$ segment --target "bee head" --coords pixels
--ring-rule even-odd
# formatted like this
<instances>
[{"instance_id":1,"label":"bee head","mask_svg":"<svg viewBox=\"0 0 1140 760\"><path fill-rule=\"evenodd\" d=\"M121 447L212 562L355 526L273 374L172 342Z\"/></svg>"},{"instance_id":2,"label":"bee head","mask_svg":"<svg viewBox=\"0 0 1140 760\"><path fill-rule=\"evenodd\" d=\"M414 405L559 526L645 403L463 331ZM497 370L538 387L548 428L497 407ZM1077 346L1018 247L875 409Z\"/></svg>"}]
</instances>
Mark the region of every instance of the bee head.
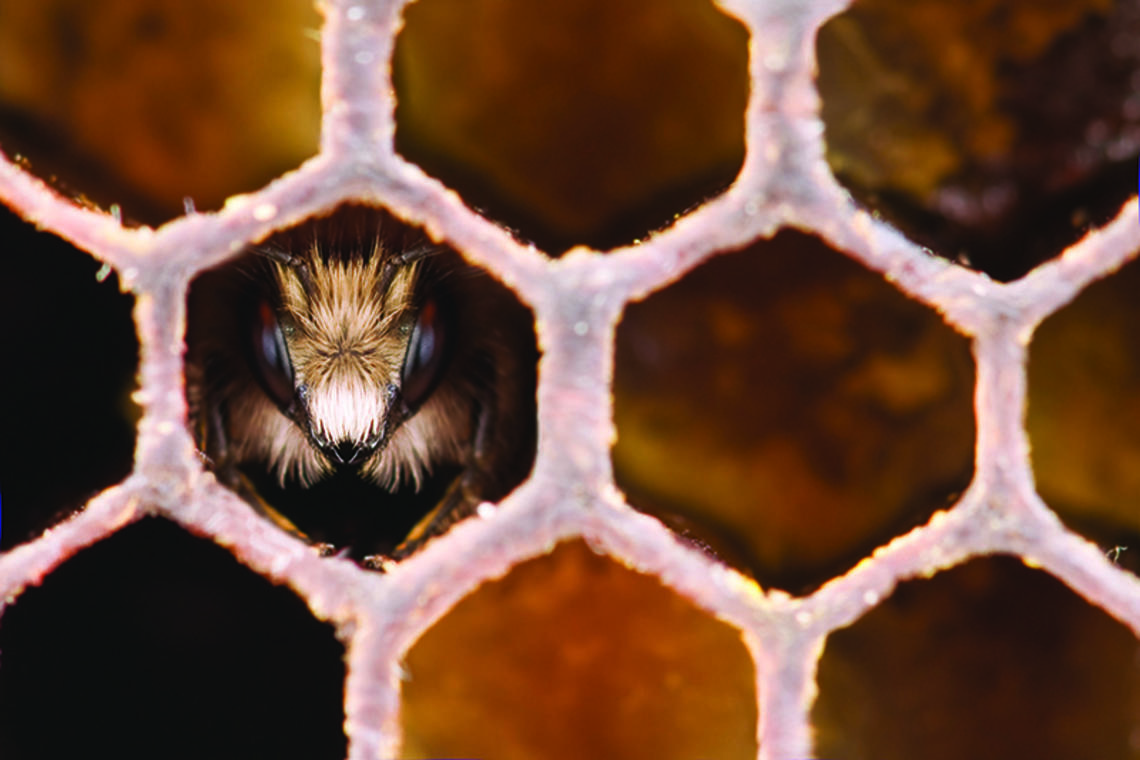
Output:
<instances>
[{"instance_id":1,"label":"bee head","mask_svg":"<svg viewBox=\"0 0 1140 760\"><path fill-rule=\"evenodd\" d=\"M360 467L381 480L398 479L401 470L410 470L415 478L429 458L417 452L424 447L415 434L403 436L404 442L392 456L384 456L407 421L415 416L436 389L447 362L449 329L445 306L430 296L429 249L394 254L377 246L370 251L343 251L333 257L313 246L304 255L264 250L273 284L249 320L251 365L263 392L303 435L310 451L293 457L305 480L337 468ZM278 457L285 466L291 460L286 451Z\"/></svg>"}]
</instances>

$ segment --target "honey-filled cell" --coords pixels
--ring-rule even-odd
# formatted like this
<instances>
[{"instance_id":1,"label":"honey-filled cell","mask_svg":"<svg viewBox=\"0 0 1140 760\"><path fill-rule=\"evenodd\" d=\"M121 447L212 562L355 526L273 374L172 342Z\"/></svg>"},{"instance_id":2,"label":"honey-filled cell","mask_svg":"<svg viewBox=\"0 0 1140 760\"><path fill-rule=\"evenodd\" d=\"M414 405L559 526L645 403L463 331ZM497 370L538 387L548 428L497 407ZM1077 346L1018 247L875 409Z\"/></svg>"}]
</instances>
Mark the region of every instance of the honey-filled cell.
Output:
<instances>
[{"instance_id":1,"label":"honey-filled cell","mask_svg":"<svg viewBox=\"0 0 1140 760\"><path fill-rule=\"evenodd\" d=\"M618 438L612 454L617 480L633 506L660 518L694 544L755 577L760 584L802 593L855 564L875 547L926 521L936 510L950 506L972 478L974 444L973 406L974 374L968 341L948 327L934 310L908 298L879 275L802 233L786 232L742 251L717 256L664 290L628 308L618 328L614 396Z\"/></svg>"}]
</instances>

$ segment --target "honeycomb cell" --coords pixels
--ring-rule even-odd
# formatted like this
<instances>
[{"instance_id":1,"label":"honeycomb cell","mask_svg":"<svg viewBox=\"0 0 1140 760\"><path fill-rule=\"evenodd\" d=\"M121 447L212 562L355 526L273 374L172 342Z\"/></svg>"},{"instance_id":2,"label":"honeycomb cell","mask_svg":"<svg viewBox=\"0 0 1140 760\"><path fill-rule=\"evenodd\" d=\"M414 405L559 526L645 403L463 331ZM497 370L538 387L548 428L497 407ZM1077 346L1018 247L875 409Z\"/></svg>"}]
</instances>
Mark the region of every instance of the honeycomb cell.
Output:
<instances>
[{"instance_id":1,"label":"honeycomb cell","mask_svg":"<svg viewBox=\"0 0 1140 760\"><path fill-rule=\"evenodd\" d=\"M1133 261L1113 275L1089 286L1071 303L1044 321L1035 333L1030 348L1027 426L1038 493L1068 524L1102 546L1120 564L1135 572L1140 571L1140 395L1140 341L1136 329L1140 316L1136 295L1140 290L1140 262Z\"/></svg>"},{"instance_id":2,"label":"honeycomb cell","mask_svg":"<svg viewBox=\"0 0 1140 760\"><path fill-rule=\"evenodd\" d=\"M500 501L528 475L534 458L537 351L533 315L506 287L447 247L431 245L424 234L379 209L347 204L326 217L312 219L254 246L243 256L195 279L188 300L187 372L190 415L199 446L218 479L276 522L360 560L377 555L405 555L458 519L472 514L479 501Z\"/></svg>"},{"instance_id":3,"label":"honeycomb cell","mask_svg":"<svg viewBox=\"0 0 1140 760\"><path fill-rule=\"evenodd\" d=\"M800 593L853 565L878 545L926 521L935 510L949 505L971 479L973 464L973 367L967 341L944 324L934 311L908 299L879 276L804 234L786 232L746 250L715 258L669 288L628 309L618 329L614 395L618 438L613 454L616 478L633 506L657 516L692 541L755 577L761 583Z\"/></svg>"},{"instance_id":4,"label":"honeycomb cell","mask_svg":"<svg viewBox=\"0 0 1140 760\"><path fill-rule=\"evenodd\" d=\"M1135 758L1140 754L1140 648L1130 631L1047 574L1027 568L1014 558L979 559L926 580L902 583L888 599L849 628L830 635L818 671L819 695L813 713L817 756L857 760L948 759L1006 760L1010 758Z\"/></svg>"},{"instance_id":5,"label":"honeycomb cell","mask_svg":"<svg viewBox=\"0 0 1140 760\"><path fill-rule=\"evenodd\" d=\"M343 650L330 627L312 618L302 600L240 567L223 549L195 538L167 522L151 518L80 552L6 609L0 634L4 660L0 672L0 750L6 760L49 760L74 757L155 758L345 757L346 744L342 728Z\"/></svg>"},{"instance_id":6,"label":"honeycomb cell","mask_svg":"<svg viewBox=\"0 0 1140 760\"><path fill-rule=\"evenodd\" d=\"M0 205L0 253L3 257L3 272L0 276L0 321L5 327L0 345L4 354L4 392L0 407L0 428L5 454L0 459L0 551L31 539L101 490L123 479L131 469L137 409L130 400L139 351L131 318L132 299L118 290L114 274L99 282L99 263L53 235L39 231Z\"/></svg>"},{"instance_id":7,"label":"honeycomb cell","mask_svg":"<svg viewBox=\"0 0 1140 760\"><path fill-rule=\"evenodd\" d=\"M182 214L185 198L201 209L219 209L227 196L256 189L317 152L319 131L319 52L316 36L321 21L310 0L278 0L271 5L216 1L185 3L174 0L114 0L93 4L80 0L0 1L0 146L8 156L22 155L36 174L52 181L63 191L105 207L119 203L127 220L155 224Z\"/></svg>"},{"instance_id":8,"label":"honeycomb cell","mask_svg":"<svg viewBox=\"0 0 1140 760\"><path fill-rule=\"evenodd\" d=\"M402 686L404 743L401 758L477 757L510 760L517 758L754 758L756 751L755 672L739 632L703 613L652 578L628 570L613 561L592 553L581 541L559 545L552 554L516 566L505 578L486 584L456 606L408 652Z\"/></svg>"},{"instance_id":9,"label":"honeycomb cell","mask_svg":"<svg viewBox=\"0 0 1140 760\"><path fill-rule=\"evenodd\" d=\"M406 9L406 25L397 40L394 69L398 101L396 144L400 153L461 193L468 204L554 254L581 243L601 250L630 242L664 225L730 184L744 162L743 118L748 95L748 37L743 27L707 0L588 0L544 5L520 0L421 0Z\"/></svg>"},{"instance_id":10,"label":"honeycomb cell","mask_svg":"<svg viewBox=\"0 0 1140 760\"><path fill-rule=\"evenodd\" d=\"M1045 3L1028 0L936 0L919 4L898 0L860 0L822 27L817 40L818 75L829 162L838 179L860 200L933 252L1005 280L1015 279L1114 216L1135 189L1135 166L1140 147L1140 7L1138 0L1061 0Z\"/></svg>"}]
</instances>

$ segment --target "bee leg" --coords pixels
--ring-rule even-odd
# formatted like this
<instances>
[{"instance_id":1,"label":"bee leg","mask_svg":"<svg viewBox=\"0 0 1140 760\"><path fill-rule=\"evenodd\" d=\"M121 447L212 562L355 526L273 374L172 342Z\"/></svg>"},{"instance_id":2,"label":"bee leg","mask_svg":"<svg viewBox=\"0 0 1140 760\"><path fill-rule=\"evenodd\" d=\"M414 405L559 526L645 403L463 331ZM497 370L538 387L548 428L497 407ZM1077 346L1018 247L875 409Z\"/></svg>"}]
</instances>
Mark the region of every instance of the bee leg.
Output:
<instances>
[{"instance_id":1,"label":"bee leg","mask_svg":"<svg viewBox=\"0 0 1140 760\"><path fill-rule=\"evenodd\" d=\"M386 570L393 564L407 558L418 551L431 539L446 532L451 526L473 512L478 500L470 507L465 506L464 488L462 484L465 474L460 474L452 483L438 503L415 525L406 538L387 555L381 554L364 556L362 565L373 569Z\"/></svg>"},{"instance_id":2,"label":"bee leg","mask_svg":"<svg viewBox=\"0 0 1140 760\"><path fill-rule=\"evenodd\" d=\"M426 544L429 540L446 532L450 527L474 513L482 499L478 495L477 478L471 477L471 470L466 470L453 481L440 501L409 533L407 537L384 559L388 561L399 561L412 555ZM377 566L373 557L366 557L365 562L370 566Z\"/></svg>"},{"instance_id":3,"label":"bee leg","mask_svg":"<svg viewBox=\"0 0 1140 760\"><path fill-rule=\"evenodd\" d=\"M389 564L409 557L425 545L429 540L446 532L455 524L474 514L477 508L486 498L492 478L492 465L489 454L494 412L492 404L482 404L476 414L472 449L467 465L451 484L436 506L419 521L404 540L386 557L374 555L364 559L366 565L383 569Z\"/></svg>"},{"instance_id":4,"label":"bee leg","mask_svg":"<svg viewBox=\"0 0 1140 760\"><path fill-rule=\"evenodd\" d=\"M315 541L290 520L269 504L261 497L244 473L233 469L233 484L227 483L228 487L236 493L261 517L269 521L282 530L296 538L315 547L322 556L328 556L336 553L337 548L330 544Z\"/></svg>"},{"instance_id":5,"label":"bee leg","mask_svg":"<svg viewBox=\"0 0 1140 760\"><path fill-rule=\"evenodd\" d=\"M230 457L222 410L217 406L211 406L198 426L199 446L217 480L235 493L259 515L290 535L312 545L325 557L337 551L332 545L315 542L291 521L266 502L257 492L250 480L235 466Z\"/></svg>"}]
</instances>

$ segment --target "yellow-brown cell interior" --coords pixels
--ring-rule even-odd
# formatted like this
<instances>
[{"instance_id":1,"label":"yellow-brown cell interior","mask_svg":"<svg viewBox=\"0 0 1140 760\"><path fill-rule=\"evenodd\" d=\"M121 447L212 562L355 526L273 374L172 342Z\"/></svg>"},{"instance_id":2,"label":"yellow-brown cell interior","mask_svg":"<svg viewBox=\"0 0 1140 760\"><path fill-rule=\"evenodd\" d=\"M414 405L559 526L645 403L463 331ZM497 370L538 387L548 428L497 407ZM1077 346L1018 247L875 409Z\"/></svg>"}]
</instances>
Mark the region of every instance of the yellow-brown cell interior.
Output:
<instances>
[{"instance_id":1,"label":"yellow-brown cell interior","mask_svg":"<svg viewBox=\"0 0 1140 760\"><path fill-rule=\"evenodd\" d=\"M657 516L765 584L801 592L850 567L874 547L925 521L936 509L948 506L971 478L974 440L972 362L967 341L944 324L936 312L907 298L877 274L801 233L782 233L773 240L709 261L669 288L628 309L619 327L615 379L615 410L618 439L612 454L618 482L635 506Z\"/></svg>"},{"instance_id":2,"label":"yellow-brown cell interior","mask_svg":"<svg viewBox=\"0 0 1140 760\"><path fill-rule=\"evenodd\" d=\"M1140 647L1130 630L1044 572L1031 570L1015 559L1004 557L976 560L923 581L909 581L852 626L829 636L818 673L819 693L812 717L816 733L815 756L862 760L935 760L1032 758L1064 760L1081 757L1107 760L1140 757Z\"/></svg>"},{"instance_id":3,"label":"yellow-brown cell interior","mask_svg":"<svg viewBox=\"0 0 1140 760\"><path fill-rule=\"evenodd\" d=\"M1135 162L1140 150L1140 103L1135 86L1140 69L1140 3L1135 0L933 0L916 4L903 0L859 0L824 26L817 38L818 77L829 162L837 177L861 200L934 252L1005 280L1016 278L1113 216L1127 197L1135 194Z\"/></svg>"},{"instance_id":4,"label":"yellow-brown cell interior","mask_svg":"<svg viewBox=\"0 0 1140 760\"><path fill-rule=\"evenodd\" d=\"M550 555L519 564L503 579L485 584L449 612L414 645L404 661L402 758L476 757L503 760L518 758L695 758L750 758L755 756L756 711L755 672L738 632L705 614L653 578L628 570L577 541L559 545Z\"/></svg>"},{"instance_id":5,"label":"yellow-brown cell interior","mask_svg":"<svg viewBox=\"0 0 1140 760\"><path fill-rule=\"evenodd\" d=\"M64 192L81 195L100 205L119 204L128 220L157 223L181 214L185 197L202 209L218 209L229 195L254 190L316 153L319 130L319 16L310 0L280 0L270 5L209 0L187 4L176 0L44 1L0 0L0 147L10 156L25 156L32 171L55 182Z\"/></svg>"},{"instance_id":6,"label":"yellow-brown cell interior","mask_svg":"<svg viewBox=\"0 0 1140 760\"><path fill-rule=\"evenodd\" d=\"M1101 545L1108 552L1119 546L1126 549L1112 553L1119 563L1135 572L1140 568L1140 332L1136 329L1140 321L1140 263L1132 262L1114 274L1089 286L1071 303L1045 320L1035 332L1030 348L1027 421L1035 479L1039 494L1067 523Z\"/></svg>"},{"instance_id":7,"label":"yellow-brown cell interior","mask_svg":"<svg viewBox=\"0 0 1140 760\"><path fill-rule=\"evenodd\" d=\"M729 184L742 164L744 112L747 98L747 35L742 25L705 0L593 0L550 4L516 0L421 0L407 8L393 63L398 96L396 146L403 155L460 192L468 203L554 254L578 243L604 249L642 237Z\"/></svg>"}]
</instances>

